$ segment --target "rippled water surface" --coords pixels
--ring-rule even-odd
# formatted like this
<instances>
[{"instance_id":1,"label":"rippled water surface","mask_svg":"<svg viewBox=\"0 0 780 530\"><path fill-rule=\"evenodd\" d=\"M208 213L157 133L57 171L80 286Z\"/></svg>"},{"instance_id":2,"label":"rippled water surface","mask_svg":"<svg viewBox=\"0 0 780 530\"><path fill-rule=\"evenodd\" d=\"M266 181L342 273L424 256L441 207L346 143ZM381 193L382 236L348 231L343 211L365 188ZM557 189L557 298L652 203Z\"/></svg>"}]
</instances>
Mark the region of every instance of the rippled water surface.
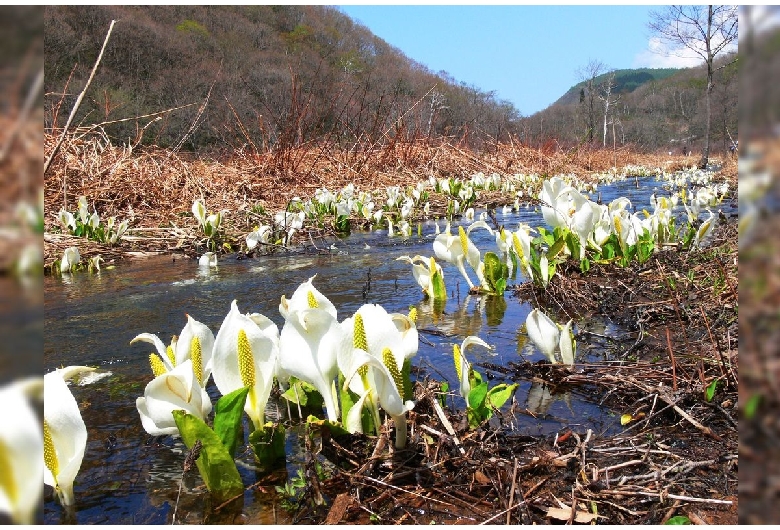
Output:
<instances>
[{"instance_id":1,"label":"rippled water surface","mask_svg":"<svg viewBox=\"0 0 780 530\"><path fill-rule=\"evenodd\" d=\"M344 240L314 242L323 249L239 260L230 256L222 258L216 270L202 272L194 260L154 257L123 262L113 269L94 274L81 273L44 278L45 322L45 371L68 365L90 365L112 375L88 386L71 387L89 431L88 448L75 487L77 505L73 513L66 513L47 491L45 523L170 524L176 506L176 522L199 523L210 510L203 504L206 492L196 471L186 475L180 492L183 444L171 437L151 438L143 429L134 403L152 377L148 362L150 344L128 344L139 332L155 333L166 343L185 326L187 313L211 328L215 336L234 298L242 312L260 312L282 327L278 307L281 295L291 296L297 286L316 274L314 285L337 306L340 321L352 315L363 303L379 303L389 312L407 312L412 305L418 308L421 343L414 365L437 380L447 379L452 389L458 389L452 361L452 344L460 344L467 335L477 335L495 348L492 353L476 346L467 352L472 363L488 362L500 365L523 360L535 361L543 359L519 331L531 307L507 293L506 297L467 296L468 287L455 267L443 263L445 282L451 294L443 308L434 309L424 300L407 263L396 261L397 256L432 255L433 222L422 225L422 237L414 235L408 240L389 239L385 231L353 235ZM293 475L303 456L294 430L288 437L288 466L270 475L252 468L251 455L240 458L244 486L259 483L265 487L247 489L242 505L217 511L208 522L289 523L274 494L273 485L282 485L288 472ZM617 417L576 395L546 396L538 417L519 416L513 428L532 435L551 433L566 425L589 426L602 433L617 428ZM648 197L661 184L645 179L640 189L632 178L602 190L602 201L625 195L639 208L647 207ZM513 230L520 221L536 226L542 224L541 216L530 209L506 215L498 214L498 221ZM515 398L522 407L538 406L540 388L522 381ZM495 242L486 230L472 231L472 238L481 252L495 251ZM598 360L604 352L579 338L579 359ZM613 332L608 323L589 322L589 329ZM463 408L462 400L453 398L452 405ZM211 388L214 401L218 394Z\"/></svg>"}]
</instances>

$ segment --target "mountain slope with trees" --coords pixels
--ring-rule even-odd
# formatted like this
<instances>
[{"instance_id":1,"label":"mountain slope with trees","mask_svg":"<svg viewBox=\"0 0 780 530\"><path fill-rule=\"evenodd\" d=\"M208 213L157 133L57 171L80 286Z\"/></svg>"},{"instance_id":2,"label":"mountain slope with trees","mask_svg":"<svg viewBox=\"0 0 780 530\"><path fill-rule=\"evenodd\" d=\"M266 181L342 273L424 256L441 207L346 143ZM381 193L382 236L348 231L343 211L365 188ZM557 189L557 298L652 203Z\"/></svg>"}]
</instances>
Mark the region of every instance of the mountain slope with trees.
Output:
<instances>
[{"instance_id":1,"label":"mountain slope with trees","mask_svg":"<svg viewBox=\"0 0 780 530\"><path fill-rule=\"evenodd\" d=\"M95 62L112 19L117 21L99 68L73 122L79 132L99 133L115 144L149 145L201 153L284 153L286 149L324 144L356 152L407 141L445 142L478 150L500 143L515 142L534 147L565 149L585 143L595 146L626 146L645 151L696 149L703 132L702 111L706 85L699 69L671 70L603 70L589 80L592 90L579 83L546 110L524 118L511 102L497 99L494 92L460 82L445 72L434 72L399 51L332 6L66 6L45 7L45 128L48 133L62 127ZM736 134L737 63L718 71L714 86L712 132L714 149L725 148ZM612 89L606 101L601 92L611 79Z\"/></svg>"},{"instance_id":2,"label":"mountain slope with trees","mask_svg":"<svg viewBox=\"0 0 780 530\"><path fill-rule=\"evenodd\" d=\"M595 77L594 81L597 85L606 82L611 74L614 74L614 81L615 85L614 90L617 93L628 93L633 91L642 85L654 81L659 81L669 77L680 71L680 69L674 68L639 68L637 69L619 69L606 73L601 74ZM586 89L587 82L583 80L571 87L566 93L553 103L553 105L560 104L565 105L579 102L582 91Z\"/></svg>"},{"instance_id":3,"label":"mountain slope with trees","mask_svg":"<svg viewBox=\"0 0 780 530\"><path fill-rule=\"evenodd\" d=\"M517 131L519 113L511 103L496 99L493 93L456 81L445 73L435 73L413 61L332 6L47 6L45 10L46 88L47 129L60 124L85 83L112 19L118 21L90 91L91 97L83 103L76 121L83 125L119 120L177 108L144 128L155 117L103 125L106 134L113 139L197 150L209 147L246 148L259 152L324 140L347 147L366 146L396 138L447 136L477 146L487 138L505 140Z\"/></svg>"},{"instance_id":4,"label":"mountain slope with trees","mask_svg":"<svg viewBox=\"0 0 780 530\"><path fill-rule=\"evenodd\" d=\"M585 88L586 82L577 84L555 103L544 110L522 119L523 124L520 138L532 145L543 146L548 145L570 146L585 143L593 143L603 147L631 145L636 149L644 151L668 150L680 154L701 151L706 126L705 117L706 68L703 66L681 69L669 75L646 81L630 91L619 90L620 71L616 71L609 99L610 105L605 119L605 91L613 71L600 74L592 79L592 94ZM716 72L713 90L711 143L713 152L725 152L738 135L738 96L740 63L736 54L729 54L719 59L716 66L724 66ZM607 132L604 136L605 120Z\"/></svg>"}]
</instances>

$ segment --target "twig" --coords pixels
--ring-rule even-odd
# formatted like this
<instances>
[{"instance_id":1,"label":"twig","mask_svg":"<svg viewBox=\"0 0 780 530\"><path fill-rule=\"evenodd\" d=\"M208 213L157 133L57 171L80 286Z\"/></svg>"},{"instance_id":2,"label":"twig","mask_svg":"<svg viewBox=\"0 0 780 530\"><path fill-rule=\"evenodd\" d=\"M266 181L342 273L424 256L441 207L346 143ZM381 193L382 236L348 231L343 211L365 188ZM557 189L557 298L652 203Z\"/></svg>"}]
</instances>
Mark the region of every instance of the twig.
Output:
<instances>
[{"instance_id":1,"label":"twig","mask_svg":"<svg viewBox=\"0 0 780 530\"><path fill-rule=\"evenodd\" d=\"M184 105L164 110L142 115L101 122L85 128L76 128L74 132L78 134L77 139L85 136L97 128L102 126L120 123L147 118L156 118L168 113L186 108L198 104L196 103L190 103Z\"/></svg>"},{"instance_id":2,"label":"twig","mask_svg":"<svg viewBox=\"0 0 780 530\"><path fill-rule=\"evenodd\" d=\"M673 516L677 508L681 505L681 501L679 500L675 500L673 504L665 514L664 517L661 522L662 525L665 525L669 519Z\"/></svg>"},{"instance_id":3,"label":"twig","mask_svg":"<svg viewBox=\"0 0 780 530\"><path fill-rule=\"evenodd\" d=\"M512 481L509 498L509 503L510 507L514 501L515 488L516 484L516 479L518 467L518 461L516 457L514 459L514 466L512 478ZM508 510L507 513L506 524L509 525L511 521L511 510Z\"/></svg>"},{"instance_id":4,"label":"twig","mask_svg":"<svg viewBox=\"0 0 780 530\"><path fill-rule=\"evenodd\" d=\"M666 403L674 408L674 410L690 423L705 434L718 441L722 441L721 437L714 433L710 428L703 425L696 420L678 406L675 403L670 397L659 391L659 397Z\"/></svg>"},{"instance_id":5,"label":"twig","mask_svg":"<svg viewBox=\"0 0 780 530\"><path fill-rule=\"evenodd\" d=\"M702 305L699 308L704 320L707 330L710 339L716 352L717 352L720 364L721 375L728 379L730 374L726 369L725 362L718 343L713 336L709 323L708 319ZM734 381L735 386L738 386L738 382Z\"/></svg>"},{"instance_id":6,"label":"twig","mask_svg":"<svg viewBox=\"0 0 780 530\"><path fill-rule=\"evenodd\" d=\"M74 118L77 111L85 94L88 89L95 74L109 39L110 35L115 24L115 20L112 19L102 47L88 79L83 89L77 99L59 138L47 160L45 161L43 174L45 175L53 159L62 145L71 123Z\"/></svg>"},{"instance_id":7,"label":"twig","mask_svg":"<svg viewBox=\"0 0 780 530\"><path fill-rule=\"evenodd\" d=\"M518 507L523 506L527 501L523 500L514 505L512 505L506 509L492 516L479 524L483 525L487 524L496 519L505 513L511 512L513 510Z\"/></svg>"},{"instance_id":8,"label":"twig","mask_svg":"<svg viewBox=\"0 0 780 530\"><path fill-rule=\"evenodd\" d=\"M190 127L182 137L176 146L171 151L171 155L175 154L180 150L184 143L194 131L197 127L202 116L209 102L211 94L221 72L222 64L220 62L220 67L214 80L211 85L204 101L199 108L193 121Z\"/></svg>"},{"instance_id":9,"label":"twig","mask_svg":"<svg viewBox=\"0 0 780 530\"><path fill-rule=\"evenodd\" d=\"M434 397L430 397L430 401L440 420L449 434L452 436L455 443L458 447L461 453L461 454L465 456L465 450L462 446L460 441L457 436L451 424L445 415L438 402Z\"/></svg>"},{"instance_id":10,"label":"twig","mask_svg":"<svg viewBox=\"0 0 780 530\"><path fill-rule=\"evenodd\" d=\"M401 488L374 478L369 476L364 476L359 479L363 480L367 480L382 486L386 487L408 494L438 503L450 506L454 506L453 504L433 498L411 491Z\"/></svg>"},{"instance_id":11,"label":"twig","mask_svg":"<svg viewBox=\"0 0 780 530\"><path fill-rule=\"evenodd\" d=\"M672 371L672 379L673 391L677 391L676 365L674 354L671 342L670 331L667 325L666 330L666 336L670 360Z\"/></svg>"},{"instance_id":12,"label":"twig","mask_svg":"<svg viewBox=\"0 0 780 530\"><path fill-rule=\"evenodd\" d=\"M175 524L176 517L184 476L193 466L200 455L202 447L202 443L200 439L195 441L193 446L185 458L176 501L172 517L171 524Z\"/></svg>"},{"instance_id":13,"label":"twig","mask_svg":"<svg viewBox=\"0 0 780 530\"><path fill-rule=\"evenodd\" d=\"M600 469L599 468L598 473L600 474L617 469L633 465L641 464L645 462L645 460L632 460Z\"/></svg>"},{"instance_id":14,"label":"twig","mask_svg":"<svg viewBox=\"0 0 780 530\"><path fill-rule=\"evenodd\" d=\"M697 502L715 504L733 505L733 501L728 500L699 498L673 494L637 491L609 490L601 490L601 494L621 495L638 496L644 496L669 498L674 499L691 502Z\"/></svg>"}]
</instances>

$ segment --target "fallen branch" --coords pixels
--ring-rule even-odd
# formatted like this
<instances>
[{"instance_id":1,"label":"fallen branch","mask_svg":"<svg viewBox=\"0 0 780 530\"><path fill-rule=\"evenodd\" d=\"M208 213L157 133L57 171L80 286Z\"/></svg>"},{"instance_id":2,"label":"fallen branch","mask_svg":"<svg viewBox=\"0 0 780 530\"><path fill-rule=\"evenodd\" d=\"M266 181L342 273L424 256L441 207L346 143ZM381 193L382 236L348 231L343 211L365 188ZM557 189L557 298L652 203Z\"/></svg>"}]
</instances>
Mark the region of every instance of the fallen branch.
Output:
<instances>
[{"instance_id":1,"label":"fallen branch","mask_svg":"<svg viewBox=\"0 0 780 530\"><path fill-rule=\"evenodd\" d=\"M716 504L732 505L733 501L728 500L700 498L673 494L636 491L606 490L603 490L599 493L613 495L645 496L663 498L669 498L683 501Z\"/></svg>"}]
</instances>

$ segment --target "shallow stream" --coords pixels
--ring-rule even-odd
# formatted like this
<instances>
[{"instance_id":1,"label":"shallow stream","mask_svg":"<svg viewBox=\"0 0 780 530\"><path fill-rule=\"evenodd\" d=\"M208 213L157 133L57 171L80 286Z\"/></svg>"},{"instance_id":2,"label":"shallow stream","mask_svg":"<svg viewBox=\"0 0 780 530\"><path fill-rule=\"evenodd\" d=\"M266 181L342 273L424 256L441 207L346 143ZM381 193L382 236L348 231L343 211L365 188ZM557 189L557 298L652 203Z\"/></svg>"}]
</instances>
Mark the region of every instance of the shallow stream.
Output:
<instances>
[{"instance_id":1,"label":"shallow stream","mask_svg":"<svg viewBox=\"0 0 780 530\"><path fill-rule=\"evenodd\" d=\"M210 327L215 336L234 298L241 312L259 312L282 326L278 305L282 295L290 297L298 285L316 274L314 285L335 304L340 321L352 315L363 303L379 303L389 312L407 313L411 306L417 306L421 343L413 364L429 377L449 381L451 389L458 390L452 358L452 344L460 344L467 335L478 335L495 349L491 352L475 346L466 353L477 368L484 362L502 365L523 360L534 362L544 359L519 331L532 307L507 293L504 297L467 296L468 286L455 267L443 263L445 282L450 294L445 306L436 310L424 299L407 263L395 260L398 256L433 255L434 222L422 223L421 236L387 238L386 230L351 235L347 239L316 243L321 249L237 260L233 255L221 258L217 269L203 271L194 260L162 256L124 262L95 274L80 273L44 277L45 336L44 369L48 372L59 366L88 365L112 374L90 385L71 387L89 431L88 446L75 488L77 506L68 514L46 488L44 523L113 524L169 524L176 509L176 522L201 523L208 510L203 500L208 495L196 471L187 474L180 489L184 444L170 437L153 438L143 430L135 403L152 377L148 361L151 344L128 344L140 332L155 333L166 343L185 326L187 314ZM547 435L567 426L607 433L619 431L619 416L576 394L539 397L540 389L522 380L515 395L518 405L538 414L515 416L509 428L530 435ZM260 485L245 492L243 506L217 512L207 522L280 523L290 522L273 488L294 475L304 456L295 430L288 432L287 467L269 474L252 468L252 455L240 457L244 486ZM639 189L633 178L600 189L603 202L626 195L638 209L648 207L650 193L659 191L662 183L642 178ZM541 215L530 208L504 215L498 211L498 222L514 230L520 221L535 227L543 223ZM606 355L602 346L579 336L578 361L598 362ZM495 251L495 240L484 230L474 230L471 237L482 252ZM620 333L605 322L575 323L602 334ZM447 405L463 409L463 401L456 393ZM211 387L213 402L219 394ZM521 275L511 284L524 281Z\"/></svg>"}]
</instances>

